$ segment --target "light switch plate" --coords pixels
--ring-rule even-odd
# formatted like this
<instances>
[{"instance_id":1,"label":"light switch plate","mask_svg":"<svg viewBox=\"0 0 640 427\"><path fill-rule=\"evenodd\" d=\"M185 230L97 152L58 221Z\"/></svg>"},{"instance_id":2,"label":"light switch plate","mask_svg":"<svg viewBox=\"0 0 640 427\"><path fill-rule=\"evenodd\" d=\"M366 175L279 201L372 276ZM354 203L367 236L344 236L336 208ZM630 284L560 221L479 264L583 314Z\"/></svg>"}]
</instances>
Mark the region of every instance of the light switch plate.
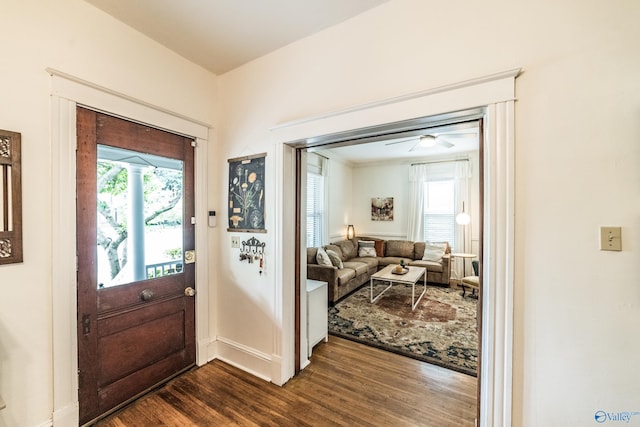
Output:
<instances>
[{"instance_id":1,"label":"light switch plate","mask_svg":"<svg viewBox=\"0 0 640 427\"><path fill-rule=\"evenodd\" d=\"M238 236L231 236L231 247L234 248L239 248L240 246L240 237Z\"/></svg>"},{"instance_id":2,"label":"light switch plate","mask_svg":"<svg viewBox=\"0 0 640 427\"><path fill-rule=\"evenodd\" d=\"M600 250L615 251L621 251L621 227L604 227L604 226L600 228Z\"/></svg>"}]
</instances>

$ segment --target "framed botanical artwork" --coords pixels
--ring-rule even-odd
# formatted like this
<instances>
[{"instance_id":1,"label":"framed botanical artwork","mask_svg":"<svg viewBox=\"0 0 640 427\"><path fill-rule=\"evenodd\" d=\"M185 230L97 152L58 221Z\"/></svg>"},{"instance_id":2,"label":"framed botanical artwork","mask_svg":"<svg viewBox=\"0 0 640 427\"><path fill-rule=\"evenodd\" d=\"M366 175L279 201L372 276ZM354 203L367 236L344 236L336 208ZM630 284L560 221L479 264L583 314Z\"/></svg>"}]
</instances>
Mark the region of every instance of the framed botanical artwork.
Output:
<instances>
[{"instance_id":1,"label":"framed botanical artwork","mask_svg":"<svg viewBox=\"0 0 640 427\"><path fill-rule=\"evenodd\" d=\"M228 206L228 219L229 223L227 231L232 231L266 233L265 222L265 164L266 152L256 155L239 158L229 159Z\"/></svg>"},{"instance_id":2,"label":"framed botanical artwork","mask_svg":"<svg viewBox=\"0 0 640 427\"><path fill-rule=\"evenodd\" d=\"M386 197L382 198L371 198L371 221L393 221L394 212L393 205L393 197Z\"/></svg>"}]
</instances>

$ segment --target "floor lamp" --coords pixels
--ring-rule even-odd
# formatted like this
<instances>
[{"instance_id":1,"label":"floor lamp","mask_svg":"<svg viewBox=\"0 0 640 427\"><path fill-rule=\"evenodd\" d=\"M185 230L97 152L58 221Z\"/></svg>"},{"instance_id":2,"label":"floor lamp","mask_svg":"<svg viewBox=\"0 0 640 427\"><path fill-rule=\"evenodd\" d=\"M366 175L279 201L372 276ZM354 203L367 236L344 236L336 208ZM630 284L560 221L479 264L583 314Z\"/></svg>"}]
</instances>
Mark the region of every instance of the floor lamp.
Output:
<instances>
[{"instance_id":1,"label":"floor lamp","mask_svg":"<svg viewBox=\"0 0 640 427\"><path fill-rule=\"evenodd\" d=\"M464 201L462 203L462 210L456 217L456 223L462 226L463 230L463 253L466 253L466 228L470 221L470 215L465 212ZM463 257L463 278L465 273L466 267L465 269L466 263L466 258Z\"/></svg>"}]
</instances>

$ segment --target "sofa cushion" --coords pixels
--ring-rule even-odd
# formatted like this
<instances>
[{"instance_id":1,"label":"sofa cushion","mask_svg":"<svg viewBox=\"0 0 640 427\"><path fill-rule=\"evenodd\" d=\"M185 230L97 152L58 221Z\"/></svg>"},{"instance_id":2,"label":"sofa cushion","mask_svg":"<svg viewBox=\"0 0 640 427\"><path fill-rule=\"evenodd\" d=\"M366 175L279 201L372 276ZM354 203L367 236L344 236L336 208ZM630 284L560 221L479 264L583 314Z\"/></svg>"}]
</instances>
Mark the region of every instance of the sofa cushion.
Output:
<instances>
[{"instance_id":1,"label":"sofa cushion","mask_svg":"<svg viewBox=\"0 0 640 427\"><path fill-rule=\"evenodd\" d=\"M358 252L357 247L355 240L344 240L332 243L332 245L336 245L340 247L341 251L341 260L345 261L358 256Z\"/></svg>"},{"instance_id":2,"label":"sofa cushion","mask_svg":"<svg viewBox=\"0 0 640 427\"><path fill-rule=\"evenodd\" d=\"M342 260L343 256L342 251L342 249L338 246L334 244L328 244L330 245L325 245L324 248L326 250L331 250L338 254Z\"/></svg>"},{"instance_id":3,"label":"sofa cushion","mask_svg":"<svg viewBox=\"0 0 640 427\"><path fill-rule=\"evenodd\" d=\"M373 241L369 241L361 240L359 241L358 242L358 257L376 257L375 242Z\"/></svg>"},{"instance_id":4,"label":"sofa cushion","mask_svg":"<svg viewBox=\"0 0 640 427\"><path fill-rule=\"evenodd\" d=\"M414 251L414 242L410 241L388 240L385 245L385 257L397 257L408 258L413 259Z\"/></svg>"},{"instance_id":5,"label":"sofa cushion","mask_svg":"<svg viewBox=\"0 0 640 427\"><path fill-rule=\"evenodd\" d=\"M344 285L356 276L356 273L354 269L348 268L342 268L337 271L338 283L340 285Z\"/></svg>"},{"instance_id":6,"label":"sofa cushion","mask_svg":"<svg viewBox=\"0 0 640 427\"><path fill-rule=\"evenodd\" d=\"M321 248L317 250L316 258L317 264L327 266L332 266L333 264L329 256L325 250Z\"/></svg>"},{"instance_id":7,"label":"sofa cushion","mask_svg":"<svg viewBox=\"0 0 640 427\"><path fill-rule=\"evenodd\" d=\"M442 273L443 271L443 266L441 262L436 262L424 260L414 260L409 263L410 266L424 267L425 268L429 271Z\"/></svg>"},{"instance_id":8,"label":"sofa cushion","mask_svg":"<svg viewBox=\"0 0 640 427\"><path fill-rule=\"evenodd\" d=\"M432 243L426 242L424 253L422 259L428 261L440 262L445 253L446 247L446 243Z\"/></svg>"},{"instance_id":9,"label":"sofa cushion","mask_svg":"<svg viewBox=\"0 0 640 427\"><path fill-rule=\"evenodd\" d=\"M316 256L317 254L318 248L314 247L308 247L307 250L307 264L317 264Z\"/></svg>"},{"instance_id":10,"label":"sofa cushion","mask_svg":"<svg viewBox=\"0 0 640 427\"><path fill-rule=\"evenodd\" d=\"M408 264L414 261L410 258L400 257L381 257L383 258L378 258L379 266L379 268L382 267L392 264L402 264L400 263Z\"/></svg>"},{"instance_id":11,"label":"sofa cushion","mask_svg":"<svg viewBox=\"0 0 640 427\"><path fill-rule=\"evenodd\" d=\"M326 253L331 261L331 264L339 269L340 269L344 268L342 259L340 257L335 251L328 249L327 248Z\"/></svg>"},{"instance_id":12,"label":"sofa cushion","mask_svg":"<svg viewBox=\"0 0 640 427\"><path fill-rule=\"evenodd\" d=\"M378 269L377 268L379 264L378 258L368 257L359 257L348 260L351 262L355 262L364 263L368 265L369 269L374 269L374 271Z\"/></svg>"},{"instance_id":13,"label":"sofa cushion","mask_svg":"<svg viewBox=\"0 0 640 427\"><path fill-rule=\"evenodd\" d=\"M368 273L369 269L369 265L363 262L345 261L343 264L345 269L348 268L355 270L356 275L359 275Z\"/></svg>"}]
</instances>

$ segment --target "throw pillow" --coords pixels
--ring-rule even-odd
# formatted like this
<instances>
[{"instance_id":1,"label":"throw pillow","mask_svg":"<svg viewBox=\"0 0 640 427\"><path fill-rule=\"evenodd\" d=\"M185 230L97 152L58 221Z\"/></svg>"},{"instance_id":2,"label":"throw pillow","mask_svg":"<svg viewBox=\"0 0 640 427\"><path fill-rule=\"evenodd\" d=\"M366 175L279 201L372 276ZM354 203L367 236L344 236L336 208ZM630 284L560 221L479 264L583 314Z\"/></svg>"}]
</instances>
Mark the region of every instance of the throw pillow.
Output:
<instances>
[{"instance_id":1,"label":"throw pillow","mask_svg":"<svg viewBox=\"0 0 640 427\"><path fill-rule=\"evenodd\" d=\"M376 240L375 242L374 240L374 245L376 252L376 256L384 257L384 247L385 241L383 240Z\"/></svg>"},{"instance_id":2,"label":"throw pillow","mask_svg":"<svg viewBox=\"0 0 640 427\"><path fill-rule=\"evenodd\" d=\"M342 261L340 257L335 251L331 250L326 250L326 253L331 261L332 265L340 269L344 268L343 262Z\"/></svg>"},{"instance_id":3,"label":"throw pillow","mask_svg":"<svg viewBox=\"0 0 640 427\"><path fill-rule=\"evenodd\" d=\"M375 242L373 241L358 241L358 256L361 257L376 257Z\"/></svg>"},{"instance_id":4,"label":"throw pillow","mask_svg":"<svg viewBox=\"0 0 640 427\"><path fill-rule=\"evenodd\" d=\"M316 260L319 265L330 266L332 266L332 263L328 255L324 249L320 248L319 248L316 255Z\"/></svg>"},{"instance_id":5,"label":"throw pillow","mask_svg":"<svg viewBox=\"0 0 640 427\"><path fill-rule=\"evenodd\" d=\"M445 252L446 248L446 244L442 244L432 243L427 242L425 245L425 249L424 254L422 260L437 262L440 262Z\"/></svg>"}]
</instances>

